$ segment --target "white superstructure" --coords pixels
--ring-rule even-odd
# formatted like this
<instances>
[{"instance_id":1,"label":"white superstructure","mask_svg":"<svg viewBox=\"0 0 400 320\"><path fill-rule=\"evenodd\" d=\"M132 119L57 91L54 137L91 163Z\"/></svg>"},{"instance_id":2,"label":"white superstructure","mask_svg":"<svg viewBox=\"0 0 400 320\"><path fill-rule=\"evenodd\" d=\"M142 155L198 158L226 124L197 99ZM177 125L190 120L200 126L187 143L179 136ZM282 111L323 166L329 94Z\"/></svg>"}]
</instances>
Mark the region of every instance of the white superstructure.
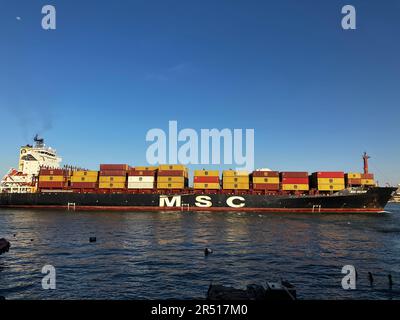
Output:
<instances>
[{"instance_id":1,"label":"white superstructure","mask_svg":"<svg viewBox=\"0 0 400 320\"><path fill-rule=\"evenodd\" d=\"M42 140L36 135L34 139L35 144L34 146L28 145L21 147L19 157L18 169L11 168L9 171L0 182L0 192L22 193L29 192L34 192L36 189L36 181L39 173L40 167L60 168L61 158L57 156L56 150L45 146L43 138Z\"/></svg>"},{"instance_id":2,"label":"white superstructure","mask_svg":"<svg viewBox=\"0 0 400 320\"><path fill-rule=\"evenodd\" d=\"M399 186L398 190L396 192L393 196L390 202L393 202L400 203L400 184L397 186Z\"/></svg>"}]
</instances>

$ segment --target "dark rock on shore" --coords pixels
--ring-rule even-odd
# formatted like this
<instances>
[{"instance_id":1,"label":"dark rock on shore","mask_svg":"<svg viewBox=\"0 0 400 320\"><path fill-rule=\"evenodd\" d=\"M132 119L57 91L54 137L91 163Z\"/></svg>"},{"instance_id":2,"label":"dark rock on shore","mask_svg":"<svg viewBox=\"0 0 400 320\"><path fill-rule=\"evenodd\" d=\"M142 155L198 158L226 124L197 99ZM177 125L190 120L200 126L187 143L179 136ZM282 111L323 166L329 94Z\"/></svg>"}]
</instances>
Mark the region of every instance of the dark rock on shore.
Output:
<instances>
[{"instance_id":1,"label":"dark rock on shore","mask_svg":"<svg viewBox=\"0 0 400 320\"><path fill-rule=\"evenodd\" d=\"M0 241L0 255L4 253L9 251L10 246L10 242L3 238L1 238Z\"/></svg>"},{"instance_id":2,"label":"dark rock on shore","mask_svg":"<svg viewBox=\"0 0 400 320\"><path fill-rule=\"evenodd\" d=\"M210 300L296 300L296 290L293 285L286 281L282 281L280 282L267 282L266 287L260 286L262 285L252 284L248 285L246 289L238 289L221 285L216 285L210 284L207 294L207 299Z\"/></svg>"}]
</instances>

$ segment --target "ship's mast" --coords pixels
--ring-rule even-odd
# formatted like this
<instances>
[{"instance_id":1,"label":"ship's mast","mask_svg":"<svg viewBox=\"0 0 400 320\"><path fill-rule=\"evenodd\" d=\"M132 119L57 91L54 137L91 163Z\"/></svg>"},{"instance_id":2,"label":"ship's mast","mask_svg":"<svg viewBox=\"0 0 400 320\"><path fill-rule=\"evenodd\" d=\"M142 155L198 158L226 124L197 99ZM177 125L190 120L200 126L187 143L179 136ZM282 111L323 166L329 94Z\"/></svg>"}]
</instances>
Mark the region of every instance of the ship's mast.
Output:
<instances>
[{"instance_id":1,"label":"ship's mast","mask_svg":"<svg viewBox=\"0 0 400 320\"><path fill-rule=\"evenodd\" d=\"M363 159L364 167L363 165L364 174L368 174L368 160L370 157L370 155L369 157L365 151L363 155Z\"/></svg>"}]
</instances>

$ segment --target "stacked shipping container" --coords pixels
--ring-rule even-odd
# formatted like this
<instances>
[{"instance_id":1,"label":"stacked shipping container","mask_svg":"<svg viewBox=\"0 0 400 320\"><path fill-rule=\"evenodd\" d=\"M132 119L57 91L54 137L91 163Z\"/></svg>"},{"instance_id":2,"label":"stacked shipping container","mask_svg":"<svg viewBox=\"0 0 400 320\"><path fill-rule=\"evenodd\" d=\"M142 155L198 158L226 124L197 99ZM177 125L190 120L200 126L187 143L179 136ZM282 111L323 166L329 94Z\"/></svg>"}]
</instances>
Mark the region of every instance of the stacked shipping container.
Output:
<instances>
[{"instance_id":1,"label":"stacked shipping container","mask_svg":"<svg viewBox=\"0 0 400 320\"><path fill-rule=\"evenodd\" d=\"M223 185L223 189L232 190L249 190L249 173L246 171L224 170L223 173L222 179Z\"/></svg>"},{"instance_id":2,"label":"stacked shipping container","mask_svg":"<svg viewBox=\"0 0 400 320\"><path fill-rule=\"evenodd\" d=\"M99 185L99 189L124 189L126 186L126 178L128 167L128 165L124 164L102 164L100 166Z\"/></svg>"},{"instance_id":3,"label":"stacked shipping container","mask_svg":"<svg viewBox=\"0 0 400 320\"><path fill-rule=\"evenodd\" d=\"M373 186L375 185L374 176L373 174L368 173L364 174L360 173L348 173L345 175L346 185L349 186L363 186L361 185Z\"/></svg>"},{"instance_id":4,"label":"stacked shipping container","mask_svg":"<svg viewBox=\"0 0 400 320\"><path fill-rule=\"evenodd\" d=\"M361 173L354 173L353 172L345 174L345 181L346 185L351 187L352 186L361 186Z\"/></svg>"},{"instance_id":5,"label":"stacked shipping container","mask_svg":"<svg viewBox=\"0 0 400 320\"><path fill-rule=\"evenodd\" d=\"M281 189L285 191L308 191L309 189L309 181L308 172L281 172L280 175Z\"/></svg>"},{"instance_id":6,"label":"stacked shipping container","mask_svg":"<svg viewBox=\"0 0 400 320\"><path fill-rule=\"evenodd\" d=\"M158 170L158 167L157 166L136 166L131 168L129 168L137 171L144 170L154 171Z\"/></svg>"},{"instance_id":7,"label":"stacked shipping container","mask_svg":"<svg viewBox=\"0 0 400 320\"><path fill-rule=\"evenodd\" d=\"M41 168L39 174L39 179L38 186L39 188L52 189L61 189L65 187L67 183L69 174L68 171L61 169L55 169Z\"/></svg>"},{"instance_id":8,"label":"stacked shipping container","mask_svg":"<svg viewBox=\"0 0 400 320\"><path fill-rule=\"evenodd\" d=\"M157 189L183 189L188 186L188 169L183 165L160 165L158 170L157 179Z\"/></svg>"},{"instance_id":9,"label":"stacked shipping container","mask_svg":"<svg viewBox=\"0 0 400 320\"><path fill-rule=\"evenodd\" d=\"M339 191L345 189L345 179L344 172L314 172L310 177L311 186L316 189L320 191Z\"/></svg>"},{"instance_id":10,"label":"stacked shipping container","mask_svg":"<svg viewBox=\"0 0 400 320\"><path fill-rule=\"evenodd\" d=\"M210 189L215 190L220 189L220 184L219 171L213 170L195 170L194 173L194 189Z\"/></svg>"},{"instance_id":11,"label":"stacked shipping container","mask_svg":"<svg viewBox=\"0 0 400 320\"><path fill-rule=\"evenodd\" d=\"M375 185L374 176L375 175L368 173L364 173L366 174L361 174L361 185L373 186Z\"/></svg>"},{"instance_id":12,"label":"stacked shipping container","mask_svg":"<svg viewBox=\"0 0 400 320\"><path fill-rule=\"evenodd\" d=\"M259 170L255 171L251 174L253 187L254 190L266 190L270 191L279 190L279 172L275 171Z\"/></svg>"},{"instance_id":13,"label":"stacked shipping container","mask_svg":"<svg viewBox=\"0 0 400 320\"><path fill-rule=\"evenodd\" d=\"M92 171L80 169L76 170L41 168L39 174L38 187L42 189L63 189L69 187L73 189L146 189L151 190L156 188L161 189L184 189L188 187L188 169L183 165L162 165L158 167L150 166L134 167L130 168L124 164L102 164L99 171ZM283 172L264 170L256 170L250 175L246 171L224 170L222 177L222 188L228 190L247 190L251 189L257 191L307 191L311 188L320 191L340 191L348 187L359 186L375 186L374 175L368 173L320 172L315 172L309 176L307 172ZM195 170L193 189L198 190L221 190L221 183L218 170Z\"/></svg>"},{"instance_id":14,"label":"stacked shipping container","mask_svg":"<svg viewBox=\"0 0 400 320\"><path fill-rule=\"evenodd\" d=\"M71 181L71 188L76 189L93 189L97 187L98 179L98 171L74 171L72 172Z\"/></svg>"},{"instance_id":15,"label":"stacked shipping container","mask_svg":"<svg viewBox=\"0 0 400 320\"><path fill-rule=\"evenodd\" d=\"M155 187L157 167L134 167L136 168L131 168L128 173L128 189L154 189Z\"/></svg>"}]
</instances>

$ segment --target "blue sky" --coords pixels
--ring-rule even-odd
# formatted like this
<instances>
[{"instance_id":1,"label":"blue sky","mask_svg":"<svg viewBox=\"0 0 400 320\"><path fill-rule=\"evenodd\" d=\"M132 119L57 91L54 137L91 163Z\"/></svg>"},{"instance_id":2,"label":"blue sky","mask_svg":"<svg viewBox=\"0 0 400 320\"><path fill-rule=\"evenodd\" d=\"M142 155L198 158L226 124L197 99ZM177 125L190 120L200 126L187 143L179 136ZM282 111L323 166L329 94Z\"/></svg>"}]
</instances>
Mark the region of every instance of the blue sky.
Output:
<instances>
[{"instance_id":1,"label":"blue sky","mask_svg":"<svg viewBox=\"0 0 400 320\"><path fill-rule=\"evenodd\" d=\"M66 163L97 169L99 163L128 163L132 165L145 165L148 142L144 141L147 131L153 128L168 129L168 120L177 120L179 129L224 128L255 128L255 167L268 167L279 170L328 170L361 171L361 155L365 150L371 154L371 168L380 182L400 183L399 112L400 90L400 2L395 0L379 1L177 1L173 0L163 1L40 1L0 0L0 90L1 144L0 167L2 173L17 163L17 147L29 142L36 132L42 133L48 144L56 148ZM41 28L41 7L50 3L57 8L57 30L47 32ZM357 11L357 30L344 31L341 27L341 7L347 4L353 4Z\"/></svg>"}]
</instances>

